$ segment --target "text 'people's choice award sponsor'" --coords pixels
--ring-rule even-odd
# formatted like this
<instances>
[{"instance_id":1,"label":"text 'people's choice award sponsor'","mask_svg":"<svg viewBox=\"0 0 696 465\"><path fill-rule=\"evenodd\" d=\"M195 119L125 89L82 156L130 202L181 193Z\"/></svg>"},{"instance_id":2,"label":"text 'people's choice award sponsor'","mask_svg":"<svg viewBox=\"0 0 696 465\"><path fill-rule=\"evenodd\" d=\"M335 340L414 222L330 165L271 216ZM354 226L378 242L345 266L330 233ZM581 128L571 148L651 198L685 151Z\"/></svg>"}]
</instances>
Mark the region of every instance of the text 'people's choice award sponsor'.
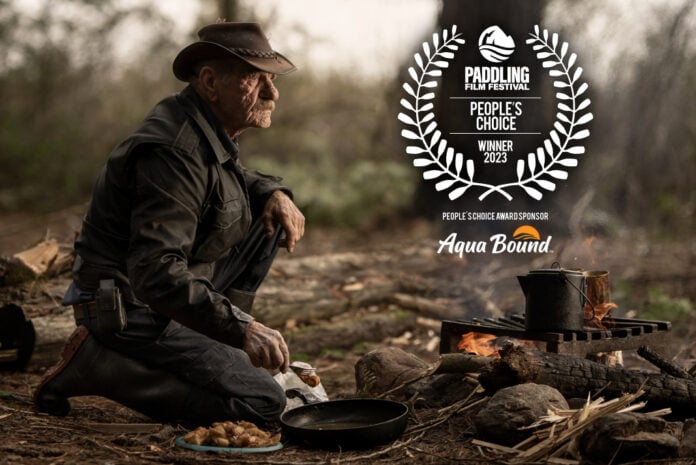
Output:
<instances>
[{"instance_id":1,"label":"text 'people's choice award sponsor'","mask_svg":"<svg viewBox=\"0 0 696 465\"><path fill-rule=\"evenodd\" d=\"M477 41L466 40L455 25L432 35L432 41L422 43L422 50L414 54L415 65L408 67L409 79L402 85L406 95L400 102L402 109L397 118L404 124L401 134L408 142L406 153L412 157L413 165L422 170L423 178L432 181L436 190L446 192L452 201L466 195L475 195L480 201L492 196L503 196L507 201L524 195L540 201L547 193L555 190L558 182L567 179L569 171L576 167L585 150L584 141L589 135L588 123L593 119L587 94L588 86L582 79L583 69L576 64L577 56L557 34L535 26L526 38L516 40L497 25L492 25L481 32ZM461 95L437 95L439 82L444 73L454 73ZM437 114L456 114L461 127L443 129L435 117L435 101L441 106ZM466 47L476 47L477 61L464 66L450 67ZM544 120L537 117L545 104L553 108L554 117ZM529 64L521 59L516 54L529 55ZM553 104L542 99L554 99Z\"/></svg>"}]
</instances>

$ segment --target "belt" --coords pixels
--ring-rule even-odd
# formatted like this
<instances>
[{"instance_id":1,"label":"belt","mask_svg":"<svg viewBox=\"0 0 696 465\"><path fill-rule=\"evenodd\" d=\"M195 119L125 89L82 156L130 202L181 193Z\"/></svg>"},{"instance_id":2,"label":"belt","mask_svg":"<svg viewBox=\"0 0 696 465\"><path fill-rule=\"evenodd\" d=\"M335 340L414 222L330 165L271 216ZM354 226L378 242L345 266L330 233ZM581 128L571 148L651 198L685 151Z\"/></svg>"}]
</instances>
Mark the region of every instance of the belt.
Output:
<instances>
[{"instance_id":1,"label":"belt","mask_svg":"<svg viewBox=\"0 0 696 465\"><path fill-rule=\"evenodd\" d=\"M76 320L91 319L96 319L97 313L97 305L95 301L91 301L85 303L73 304L74 315Z\"/></svg>"}]
</instances>

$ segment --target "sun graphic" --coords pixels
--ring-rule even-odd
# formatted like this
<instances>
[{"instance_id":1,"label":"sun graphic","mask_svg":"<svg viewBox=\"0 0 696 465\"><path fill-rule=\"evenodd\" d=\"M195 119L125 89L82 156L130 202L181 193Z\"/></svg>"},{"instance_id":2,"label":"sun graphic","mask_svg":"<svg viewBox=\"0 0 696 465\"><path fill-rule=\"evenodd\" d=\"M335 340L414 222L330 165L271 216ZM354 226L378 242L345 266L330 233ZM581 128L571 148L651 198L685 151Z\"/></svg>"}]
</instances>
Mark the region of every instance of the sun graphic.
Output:
<instances>
[{"instance_id":1,"label":"sun graphic","mask_svg":"<svg viewBox=\"0 0 696 465\"><path fill-rule=\"evenodd\" d=\"M528 225L522 225L515 230L513 234L513 240L541 240L540 234L537 229L532 226Z\"/></svg>"}]
</instances>

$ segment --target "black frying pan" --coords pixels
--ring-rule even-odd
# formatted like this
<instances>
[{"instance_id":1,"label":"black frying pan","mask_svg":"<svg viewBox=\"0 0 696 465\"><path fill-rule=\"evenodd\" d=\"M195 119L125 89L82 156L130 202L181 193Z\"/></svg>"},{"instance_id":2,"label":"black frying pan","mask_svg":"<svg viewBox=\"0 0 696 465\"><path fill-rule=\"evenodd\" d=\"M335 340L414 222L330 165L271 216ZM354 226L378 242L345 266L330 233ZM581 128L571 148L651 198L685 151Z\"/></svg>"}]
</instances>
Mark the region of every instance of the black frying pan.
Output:
<instances>
[{"instance_id":1,"label":"black frying pan","mask_svg":"<svg viewBox=\"0 0 696 465\"><path fill-rule=\"evenodd\" d=\"M293 442L313 447L329 449L364 449L395 440L402 434L406 426L408 417L408 408L405 404L393 401L374 399L351 399L322 402L302 406L286 412L280 417L285 436Z\"/></svg>"}]
</instances>

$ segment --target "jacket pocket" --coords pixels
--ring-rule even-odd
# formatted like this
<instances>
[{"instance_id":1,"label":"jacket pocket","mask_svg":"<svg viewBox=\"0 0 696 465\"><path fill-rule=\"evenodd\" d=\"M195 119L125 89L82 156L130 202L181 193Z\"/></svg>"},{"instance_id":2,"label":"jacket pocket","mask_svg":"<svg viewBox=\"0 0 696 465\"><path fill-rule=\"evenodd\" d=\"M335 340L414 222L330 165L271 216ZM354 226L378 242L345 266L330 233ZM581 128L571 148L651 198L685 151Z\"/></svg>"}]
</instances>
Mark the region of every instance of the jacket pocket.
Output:
<instances>
[{"instance_id":1,"label":"jacket pocket","mask_svg":"<svg viewBox=\"0 0 696 465\"><path fill-rule=\"evenodd\" d=\"M198 232L195 247L193 251L193 258L200 262L213 262L226 255L233 246L242 241L244 234L242 220L244 209L241 199L233 199L226 202L210 204L203 216Z\"/></svg>"}]
</instances>

